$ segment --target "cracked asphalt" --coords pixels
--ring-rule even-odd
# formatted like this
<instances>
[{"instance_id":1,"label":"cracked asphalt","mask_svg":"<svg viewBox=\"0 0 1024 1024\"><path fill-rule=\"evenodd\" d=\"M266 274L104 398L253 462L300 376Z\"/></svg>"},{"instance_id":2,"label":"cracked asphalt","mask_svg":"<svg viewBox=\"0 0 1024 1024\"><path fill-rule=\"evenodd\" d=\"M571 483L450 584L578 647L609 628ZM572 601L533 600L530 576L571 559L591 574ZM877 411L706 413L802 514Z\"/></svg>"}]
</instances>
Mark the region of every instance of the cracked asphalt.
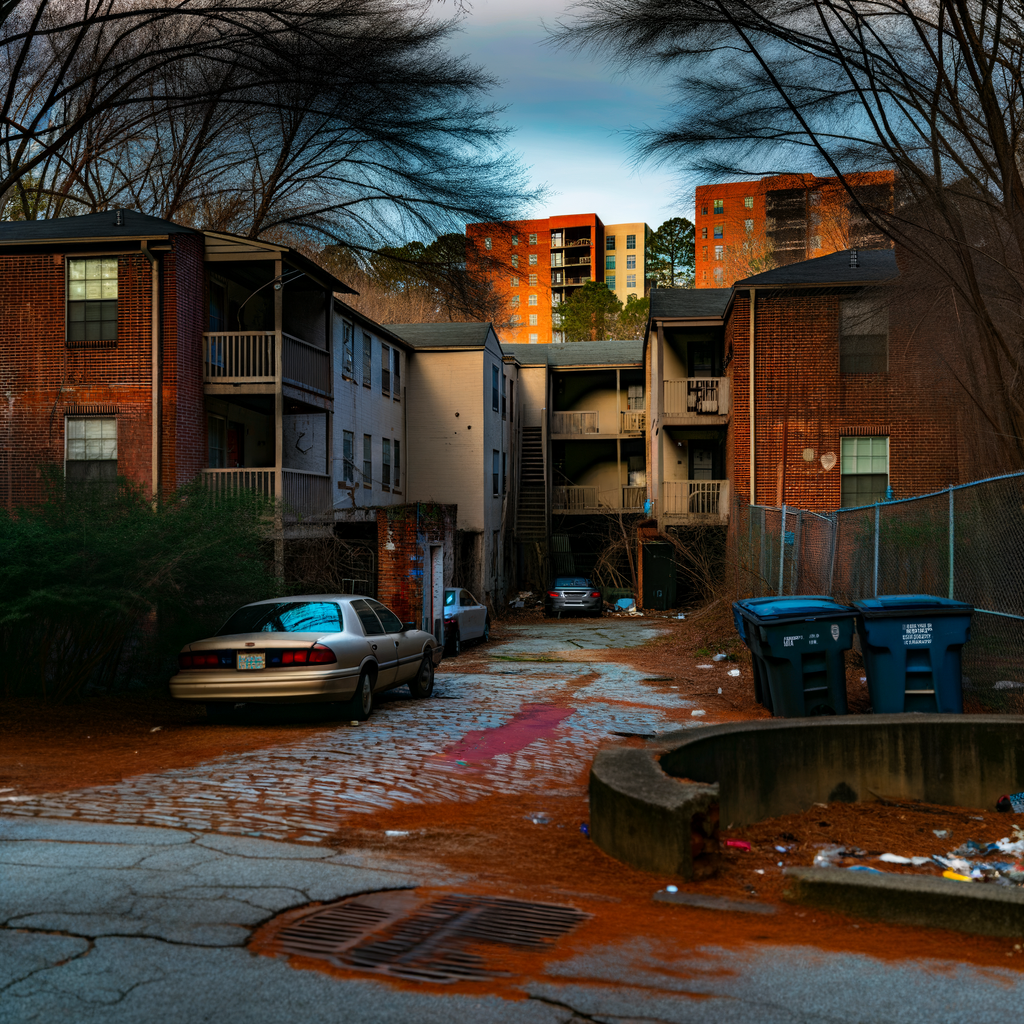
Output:
<instances>
[{"instance_id":1,"label":"cracked asphalt","mask_svg":"<svg viewBox=\"0 0 1024 1024\"><path fill-rule=\"evenodd\" d=\"M343 817L410 802L471 801L488 793L564 793L581 791L583 774L597 743L617 733L649 733L700 725L689 714L698 705L683 694L637 686L644 674L618 663L587 659L587 652L642 643L658 634L653 624L603 621L600 625L559 623L524 632L509 644L487 648L489 658L445 663L438 675L439 699L421 703L397 697L382 704L366 727L341 727L286 746L221 757L195 767L130 778L118 785L41 796L3 806L0 812L0 1024L61 1021L112 1024L224 1022L439 1022L616 1022L819 1024L1000 1022L1019 1019L1024 988L1018 971L965 967L951 948L949 960L896 962L802 946L731 949L698 943L677 957L655 940L623 939L547 965L542 973L518 980L512 999L301 970L246 948L254 929L287 908L385 889L444 887L472 891L473 878L389 849L338 851L320 841ZM536 708L557 704L572 711L514 742L487 743ZM572 661L559 661L559 652L572 650Z\"/></svg>"}]
</instances>

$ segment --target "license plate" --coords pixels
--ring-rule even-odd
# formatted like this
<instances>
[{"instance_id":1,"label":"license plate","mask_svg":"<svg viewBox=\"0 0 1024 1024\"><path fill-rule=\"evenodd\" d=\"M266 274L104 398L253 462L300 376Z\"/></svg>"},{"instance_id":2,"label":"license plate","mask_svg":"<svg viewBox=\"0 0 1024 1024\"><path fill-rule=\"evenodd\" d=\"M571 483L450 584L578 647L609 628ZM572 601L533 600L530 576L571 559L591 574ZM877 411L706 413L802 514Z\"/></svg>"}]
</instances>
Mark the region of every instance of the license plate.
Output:
<instances>
[{"instance_id":1,"label":"license plate","mask_svg":"<svg viewBox=\"0 0 1024 1024\"><path fill-rule=\"evenodd\" d=\"M265 669L265 652L253 652L251 653L237 653L236 658L237 658L236 665L238 670L261 670Z\"/></svg>"}]
</instances>

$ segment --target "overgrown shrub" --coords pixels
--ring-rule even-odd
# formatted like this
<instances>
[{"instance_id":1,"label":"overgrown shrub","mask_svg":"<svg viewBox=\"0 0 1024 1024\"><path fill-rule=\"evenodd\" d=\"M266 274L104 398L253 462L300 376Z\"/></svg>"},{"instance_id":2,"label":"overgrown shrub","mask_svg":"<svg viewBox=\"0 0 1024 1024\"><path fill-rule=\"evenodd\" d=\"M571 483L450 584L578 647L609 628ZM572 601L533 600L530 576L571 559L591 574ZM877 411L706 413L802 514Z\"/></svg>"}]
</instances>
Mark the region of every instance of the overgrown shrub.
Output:
<instances>
[{"instance_id":1,"label":"overgrown shrub","mask_svg":"<svg viewBox=\"0 0 1024 1024\"><path fill-rule=\"evenodd\" d=\"M91 690L163 685L173 672L175 655L184 642L214 633L235 606L279 593L281 585L272 574L268 548L273 506L258 495L247 493L213 498L202 485L191 485L157 506L137 488L121 480L115 495L99 489L65 489L62 478L53 475L45 504L0 513L0 695L33 696L48 702L64 702Z\"/></svg>"}]
</instances>

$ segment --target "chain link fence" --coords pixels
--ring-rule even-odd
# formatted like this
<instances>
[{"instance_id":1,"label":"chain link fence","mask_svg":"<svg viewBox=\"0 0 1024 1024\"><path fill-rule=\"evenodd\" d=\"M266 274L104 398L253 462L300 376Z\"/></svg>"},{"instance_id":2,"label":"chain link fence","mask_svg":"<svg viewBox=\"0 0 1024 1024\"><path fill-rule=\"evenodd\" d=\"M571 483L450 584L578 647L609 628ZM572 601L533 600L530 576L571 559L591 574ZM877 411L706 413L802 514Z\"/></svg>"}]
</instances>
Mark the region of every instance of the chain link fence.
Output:
<instances>
[{"instance_id":1,"label":"chain link fence","mask_svg":"<svg viewBox=\"0 0 1024 1024\"><path fill-rule=\"evenodd\" d=\"M971 640L963 650L965 686L986 694L987 706L1024 707L1024 472L966 484L920 497L821 514L788 507L747 506L736 500L730 520L730 562L735 569L735 597L804 594L828 595L842 602L889 594L928 594L970 603L975 607Z\"/></svg>"}]
</instances>

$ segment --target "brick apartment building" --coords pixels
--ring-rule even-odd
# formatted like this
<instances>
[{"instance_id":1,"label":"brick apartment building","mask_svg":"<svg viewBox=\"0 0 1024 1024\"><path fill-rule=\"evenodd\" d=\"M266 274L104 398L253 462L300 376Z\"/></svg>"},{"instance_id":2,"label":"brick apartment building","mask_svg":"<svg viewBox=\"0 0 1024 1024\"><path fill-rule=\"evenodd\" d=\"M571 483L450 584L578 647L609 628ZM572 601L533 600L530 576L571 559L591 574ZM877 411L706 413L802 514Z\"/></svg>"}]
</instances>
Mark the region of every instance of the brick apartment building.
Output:
<instances>
[{"instance_id":1,"label":"brick apartment building","mask_svg":"<svg viewBox=\"0 0 1024 1024\"><path fill-rule=\"evenodd\" d=\"M819 513L883 500L890 491L900 498L937 490L970 477L969 454L961 438L957 389L950 373L940 364L899 288L896 252L890 249L840 252L749 277L729 289L654 291L647 347L651 398L651 479L660 483L659 524L679 506L727 519L729 498L765 505L788 504ZM667 484L672 461L687 470L684 492ZM680 408L695 422L679 427L673 418ZM682 384L667 378L684 371Z\"/></svg>"},{"instance_id":2,"label":"brick apartment building","mask_svg":"<svg viewBox=\"0 0 1024 1024\"><path fill-rule=\"evenodd\" d=\"M591 280L604 283L624 305L631 296L644 297L647 283L646 242L651 230L644 222L606 225L594 213L487 224L466 225L470 271L490 282L509 310L513 324L506 334L508 343L517 344L561 342L563 338L557 323L557 307Z\"/></svg>"},{"instance_id":3,"label":"brick apartment building","mask_svg":"<svg viewBox=\"0 0 1024 1024\"><path fill-rule=\"evenodd\" d=\"M734 283L771 266L784 266L851 248L866 249L888 248L890 243L873 227L836 177L788 174L766 177L759 180L708 185L696 188L695 211L696 288L731 287ZM857 200L867 209L890 209L893 201L894 174L890 171L854 174L849 177Z\"/></svg>"}]
</instances>

